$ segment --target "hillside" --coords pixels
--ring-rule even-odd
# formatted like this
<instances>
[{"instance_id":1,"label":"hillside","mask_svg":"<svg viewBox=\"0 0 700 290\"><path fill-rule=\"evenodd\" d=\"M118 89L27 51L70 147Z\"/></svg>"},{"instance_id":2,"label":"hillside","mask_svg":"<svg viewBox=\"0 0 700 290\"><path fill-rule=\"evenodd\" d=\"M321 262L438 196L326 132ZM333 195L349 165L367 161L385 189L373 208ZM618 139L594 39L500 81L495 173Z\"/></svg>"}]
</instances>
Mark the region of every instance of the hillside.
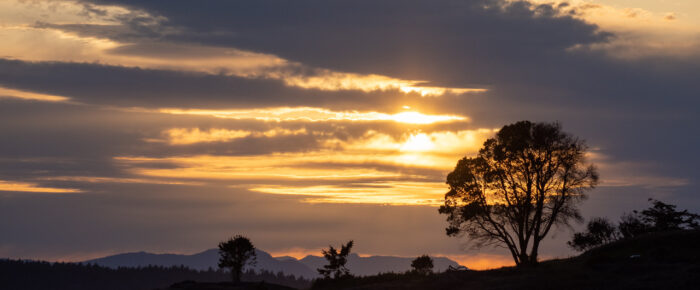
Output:
<instances>
[{"instance_id":1,"label":"hillside","mask_svg":"<svg viewBox=\"0 0 700 290\"><path fill-rule=\"evenodd\" d=\"M682 231L652 234L633 239L620 241L592 250L574 258L546 261L536 267L522 269L511 267L485 271L446 272L425 277L411 274L385 274L377 276L347 279L342 281L321 281L315 284L313 289L351 289L355 290L394 289L484 289L492 290L499 289L565 289L569 290L582 289L698 289L700 280L700 231Z\"/></svg>"}]
</instances>

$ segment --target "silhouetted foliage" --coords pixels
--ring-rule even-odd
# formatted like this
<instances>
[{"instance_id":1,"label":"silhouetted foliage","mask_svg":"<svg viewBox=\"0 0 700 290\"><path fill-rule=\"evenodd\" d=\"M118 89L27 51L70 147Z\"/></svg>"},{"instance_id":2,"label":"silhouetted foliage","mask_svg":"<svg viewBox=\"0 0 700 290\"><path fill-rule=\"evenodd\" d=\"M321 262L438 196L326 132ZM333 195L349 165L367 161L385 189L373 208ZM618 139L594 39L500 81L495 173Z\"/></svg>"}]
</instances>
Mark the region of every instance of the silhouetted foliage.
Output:
<instances>
[{"instance_id":1,"label":"silhouetted foliage","mask_svg":"<svg viewBox=\"0 0 700 290\"><path fill-rule=\"evenodd\" d=\"M248 238L238 235L233 238L228 240L229 241L219 243L219 252L221 256L219 262L219 268L230 268L232 280L234 282L240 282L243 269L246 265L254 265L256 256L255 252L255 248Z\"/></svg>"},{"instance_id":2,"label":"silhouetted foliage","mask_svg":"<svg viewBox=\"0 0 700 290\"><path fill-rule=\"evenodd\" d=\"M430 256L426 255L421 255L423 256L418 257L412 261L411 266L415 272L422 274L429 274L433 272L433 260Z\"/></svg>"},{"instance_id":3,"label":"silhouetted foliage","mask_svg":"<svg viewBox=\"0 0 700 290\"><path fill-rule=\"evenodd\" d=\"M631 237L651 232L656 232L691 229L696 229L700 228L698 221L700 221L700 215L688 212L688 210L676 211L676 205L667 204L651 198L649 200L652 204L652 206L640 212L635 210L630 214L623 216L619 226L621 234L625 237Z\"/></svg>"},{"instance_id":4,"label":"silhouetted foliage","mask_svg":"<svg viewBox=\"0 0 700 290\"><path fill-rule=\"evenodd\" d=\"M566 243L577 251L585 251L621 239L625 239L656 232L661 232L682 230L699 229L700 215L688 212L687 210L677 211L675 205L667 204L660 201L649 198L652 206L640 212L636 210L629 214L623 214L619 224L615 225L604 218L594 218L588 224L585 232L575 233L572 240Z\"/></svg>"},{"instance_id":5,"label":"silhouetted foliage","mask_svg":"<svg viewBox=\"0 0 700 290\"><path fill-rule=\"evenodd\" d=\"M7 290L92 290L96 289L105 290L149 290L167 287L177 282L188 280L203 282L218 282L228 280L229 272L211 269L204 271L193 270L182 266L165 267L159 266L151 266L134 268L122 267L115 269L89 264L65 263L55 263L36 261L4 260L0 258L0 289ZM258 272L249 270L242 274L242 281L257 282L262 281L302 289L307 288L311 285L311 281L291 275L282 275L263 270Z\"/></svg>"},{"instance_id":6,"label":"silhouetted foliage","mask_svg":"<svg viewBox=\"0 0 700 290\"><path fill-rule=\"evenodd\" d=\"M589 221L585 232L575 233L572 241L567 242L568 245L578 251L584 251L588 249L612 242L618 239L619 235L616 226L606 218L594 218Z\"/></svg>"},{"instance_id":7,"label":"silhouetted foliage","mask_svg":"<svg viewBox=\"0 0 700 290\"><path fill-rule=\"evenodd\" d=\"M350 275L349 269L345 265L347 262L347 258L353 246L354 242L352 240L343 245L341 245L341 249L339 253L333 246L329 246L329 250L324 250L322 251L324 258L328 261L328 265L322 266L324 267L316 270L326 279L332 278L336 279Z\"/></svg>"},{"instance_id":8,"label":"silhouetted foliage","mask_svg":"<svg viewBox=\"0 0 700 290\"><path fill-rule=\"evenodd\" d=\"M584 192L597 184L598 175L593 165L586 165L584 156L587 148L585 142L562 131L560 125L555 123L533 123L526 120L502 127L495 137L487 140L476 157L461 159L445 181L451 189L445 196L444 205L440 207L439 212L447 215L448 226L446 230L449 236L466 235L475 246L493 245L508 248L517 266L537 263L539 244L554 226L568 225L570 220L582 220L576 204L585 198Z\"/></svg>"},{"instance_id":9,"label":"silhouetted foliage","mask_svg":"<svg viewBox=\"0 0 700 290\"><path fill-rule=\"evenodd\" d=\"M593 249L582 255L576 257L543 261L536 267L505 267L498 269L475 271L448 271L431 275L422 275L412 271L404 273L385 273L376 275L341 279L319 279L313 282L312 290L388 290L414 290L437 289L463 290L486 289L492 290L501 289L539 290L548 289L583 290L594 289L598 290L643 289L697 289L700 284L700 277L697 273L700 268L700 231L691 230L654 233L618 241ZM632 254L640 257L631 259Z\"/></svg>"},{"instance_id":10,"label":"silhouetted foliage","mask_svg":"<svg viewBox=\"0 0 700 290\"><path fill-rule=\"evenodd\" d=\"M638 214L632 213L634 214L623 214L620 221L618 225L618 229L620 234L623 238L629 238L644 234L650 232L650 225L646 224L642 219L640 219Z\"/></svg>"}]
</instances>

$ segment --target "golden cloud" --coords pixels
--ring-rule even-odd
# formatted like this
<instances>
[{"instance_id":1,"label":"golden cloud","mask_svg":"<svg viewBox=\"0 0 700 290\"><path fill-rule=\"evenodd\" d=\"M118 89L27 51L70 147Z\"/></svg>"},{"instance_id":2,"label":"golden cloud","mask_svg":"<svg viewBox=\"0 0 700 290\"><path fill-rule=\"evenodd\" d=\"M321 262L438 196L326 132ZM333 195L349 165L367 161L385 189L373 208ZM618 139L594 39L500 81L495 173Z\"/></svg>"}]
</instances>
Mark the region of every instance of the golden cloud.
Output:
<instances>
[{"instance_id":1,"label":"golden cloud","mask_svg":"<svg viewBox=\"0 0 700 290\"><path fill-rule=\"evenodd\" d=\"M82 192L78 189L64 188L60 188L46 187L40 186L35 183L22 182L18 182L4 181L0 180L0 191L20 192L43 193L77 193Z\"/></svg>"},{"instance_id":2,"label":"golden cloud","mask_svg":"<svg viewBox=\"0 0 700 290\"><path fill-rule=\"evenodd\" d=\"M306 121L310 122L329 121L391 121L400 123L415 124L428 124L445 122L468 121L469 117L450 115L431 115L410 111L393 114L374 112L342 111L334 111L322 108L312 107L277 107L275 108L245 109L217 110L185 109L169 108L163 108L156 111L162 113L180 115L189 115L210 116L219 118L236 119L240 120L245 119L249 119L280 122L287 121Z\"/></svg>"},{"instance_id":3,"label":"golden cloud","mask_svg":"<svg viewBox=\"0 0 700 290\"><path fill-rule=\"evenodd\" d=\"M132 174L146 178L224 183L246 188L259 193L300 196L305 203L362 203L404 205L438 205L446 189L441 180L433 180L435 176L427 176L418 172L449 171L462 156L476 153L483 141L494 133L493 129L407 133L398 137L370 130L360 137L343 140L330 138L321 143L321 149L308 152L277 153L247 156L221 156L207 155L155 158L132 156L117 157L116 161ZM213 129L204 131L197 129L173 129L166 131L170 144L177 145L230 140L255 135L259 136L300 133L305 131L276 129L259 132L236 130ZM176 166L152 168L148 166L154 163L172 164Z\"/></svg>"}]
</instances>

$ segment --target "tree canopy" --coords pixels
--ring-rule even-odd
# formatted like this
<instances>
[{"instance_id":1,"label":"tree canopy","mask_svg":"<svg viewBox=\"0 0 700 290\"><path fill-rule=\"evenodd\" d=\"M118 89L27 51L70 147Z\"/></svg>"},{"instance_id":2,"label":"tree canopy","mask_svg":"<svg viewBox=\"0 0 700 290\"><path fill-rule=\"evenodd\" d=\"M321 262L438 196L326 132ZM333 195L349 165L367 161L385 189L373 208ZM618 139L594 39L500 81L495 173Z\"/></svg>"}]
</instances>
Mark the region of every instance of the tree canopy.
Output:
<instances>
[{"instance_id":1,"label":"tree canopy","mask_svg":"<svg viewBox=\"0 0 700 290\"><path fill-rule=\"evenodd\" d=\"M669 204L651 198L647 200L652 203L652 206L640 212L636 210L629 214L623 216L619 226L621 234L625 237L630 237L651 232L658 232L689 229L696 229L700 228L700 214L691 213L687 210L680 211L676 210L676 205Z\"/></svg>"},{"instance_id":2,"label":"tree canopy","mask_svg":"<svg viewBox=\"0 0 700 290\"><path fill-rule=\"evenodd\" d=\"M434 265L433 260L430 256L427 255L423 255L418 257L412 261L411 266L415 272L422 274L428 274L432 273Z\"/></svg>"},{"instance_id":3,"label":"tree canopy","mask_svg":"<svg viewBox=\"0 0 700 290\"><path fill-rule=\"evenodd\" d=\"M612 242L619 238L618 230L614 224L605 218L598 217L590 220L587 225L585 232L581 232L575 233L571 241L567 242L569 246L578 251L584 251L588 249Z\"/></svg>"},{"instance_id":4,"label":"tree canopy","mask_svg":"<svg viewBox=\"0 0 700 290\"><path fill-rule=\"evenodd\" d=\"M471 243L476 247L488 245L500 246L508 249L517 265L537 264L538 246L554 226L569 225L570 220L581 221L582 217L577 208L578 203L585 198L585 191L594 187L598 180L598 173L593 165L587 164L585 156L587 149L584 141L562 131L559 123L535 123L528 121L521 121L503 127L494 137L485 141L477 156L460 159L454 170L448 174L446 183L450 186L439 212L446 215L449 225L445 232L450 236L466 235Z\"/></svg>"},{"instance_id":5,"label":"tree canopy","mask_svg":"<svg viewBox=\"0 0 700 290\"><path fill-rule=\"evenodd\" d=\"M220 268L231 268L232 282L240 282L243 269L246 265L254 265L256 256L255 248L248 238L238 235L226 241L218 244L220 256L219 265Z\"/></svg>"}]
</instances>

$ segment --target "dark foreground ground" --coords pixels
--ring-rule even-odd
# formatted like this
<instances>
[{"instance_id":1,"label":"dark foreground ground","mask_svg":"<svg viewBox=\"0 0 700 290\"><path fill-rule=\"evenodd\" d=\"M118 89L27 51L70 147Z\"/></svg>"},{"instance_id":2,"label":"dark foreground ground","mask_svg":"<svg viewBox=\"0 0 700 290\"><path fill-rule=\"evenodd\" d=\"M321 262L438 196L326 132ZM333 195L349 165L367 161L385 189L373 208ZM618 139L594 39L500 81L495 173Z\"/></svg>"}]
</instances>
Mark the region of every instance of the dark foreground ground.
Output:
<instances>
[{"instance_id":1,"label":"dark foreground ground","mask_svg":"<svg viewBox=\"0 0 700 290\"><path fill-rule=\"evenodd\" d=\"M522 269L510 267L485 271L448 272L426 276L406 274L390 274L333 281L319 281L313 286L313 290L340 289L367 290L384 289L562 289L568 290L583 289L700 289L700 231L683 231L648 235L631 240L616 242L588 252L580 256L568 259L546 261L535 267Z\"/></svg>"},{"instance_id":2,"label":"dark foreground ground","mask_svg":"<svg viewBox=\"0 0 700 290\"><path fill-rule=\"evenodd\" d=\"M229 282L211 283L201 283L190 281L186 281L177 283L164 290L294 290L295 288L262 282L245 282L234 284Z\"/></svg>"}]
</instances>

